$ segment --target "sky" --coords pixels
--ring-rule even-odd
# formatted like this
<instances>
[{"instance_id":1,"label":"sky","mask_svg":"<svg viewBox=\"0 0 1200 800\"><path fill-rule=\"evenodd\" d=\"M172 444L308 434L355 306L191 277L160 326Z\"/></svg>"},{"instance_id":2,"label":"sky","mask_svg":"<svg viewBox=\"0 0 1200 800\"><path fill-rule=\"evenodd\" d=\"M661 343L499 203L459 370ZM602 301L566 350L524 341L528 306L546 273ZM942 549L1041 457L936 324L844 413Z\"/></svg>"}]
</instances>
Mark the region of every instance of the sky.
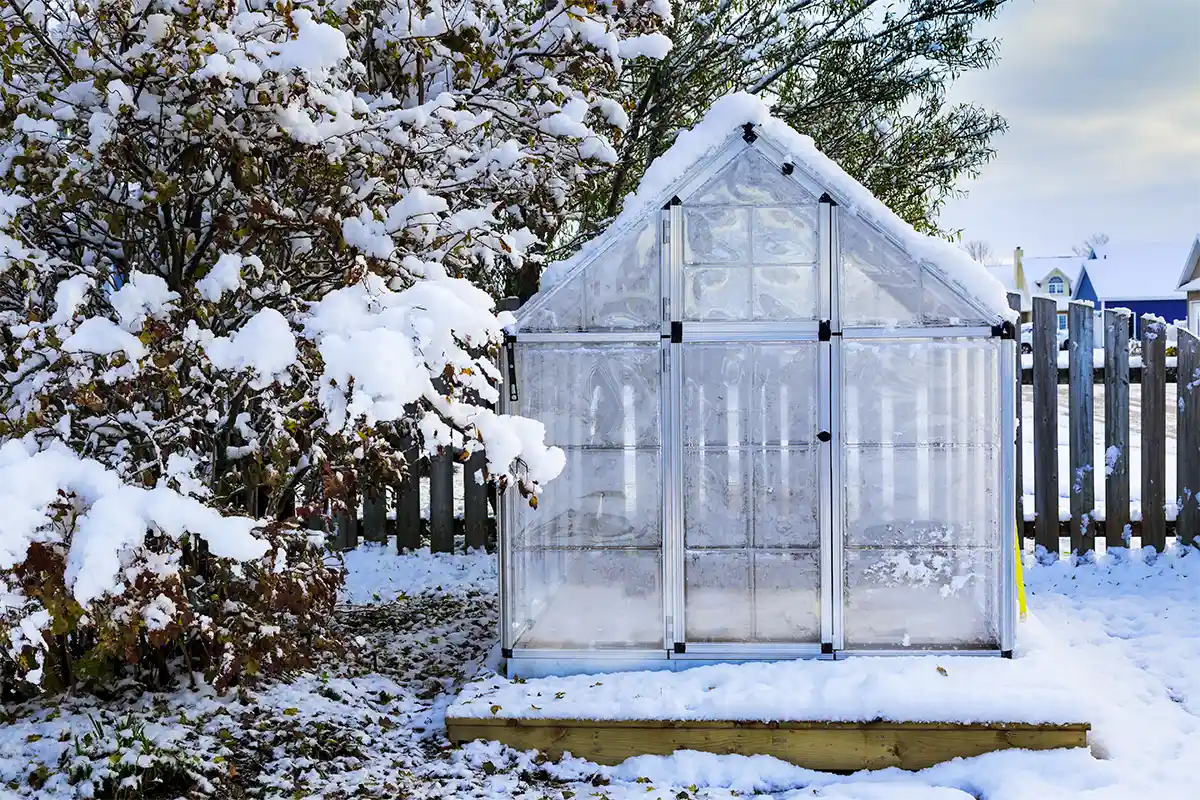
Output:
<instances>
[{"instance_id":1,"label":"sky","mask_svg":"<svg viewBox=\"0 0 1200 800\"><path fill-rule=\"evenodd\" d=\"M994 142L998 153L977 178L960 182L969 195L949 200L939 220L942 228L961 229L963 240L987 240L997 258L1011 261L1013 247L1022 246L1026 255L1064 255L1091 233L1105 232L1116 242L1162 242L1192 239L1200 230L1200 0L1010 0L978 33L1001 39L1000 62L988 71L963 75L950 91L952 100L975 103L1003 114L1010 129Z\"/></svg>"}]
</instances>

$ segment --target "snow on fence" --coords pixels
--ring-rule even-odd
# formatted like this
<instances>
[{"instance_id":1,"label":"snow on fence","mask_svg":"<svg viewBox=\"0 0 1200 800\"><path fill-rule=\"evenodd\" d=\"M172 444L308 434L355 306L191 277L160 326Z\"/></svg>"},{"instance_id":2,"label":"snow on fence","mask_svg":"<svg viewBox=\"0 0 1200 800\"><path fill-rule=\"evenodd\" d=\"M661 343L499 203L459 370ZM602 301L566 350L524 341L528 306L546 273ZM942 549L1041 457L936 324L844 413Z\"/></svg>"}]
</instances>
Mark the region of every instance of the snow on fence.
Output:
<instances>
[{"instance_id":1,"label":"snow on fence","mask_svg":"<svg viewBox=\"0 0 1200 800\"><path fill-rule=\"evenodd\" d=\"M1018 370L1024 384L1032 383L1032 414L1018 438L1017 517L1024 521L1024 535L1050 552L1061 552L1060 536L1067 536L1070 551L1081 554L1096 549L1098 535L1106 547L1125 547L1139 536L1141 545L1164 549L1168 535L1176 535L1182 543L1200 543L1200 338L1179 327L1174 352L1168 350L1167 324L1155 317L1143 316L1139 363L1130 370L1130 313L1122 308L1103 311L1103 339L1094 338L1092 304L1073 301L1068 312L1069 330L1065 370L1059 366L1056 301L1034 297L1032 356L1018 357ZM1140 391L1138 426L1131 438L1130 411L1131 381ZM1095 385L1103 381L1103 432L1096 432ZM1065 408L1060 401L1059 384L1069 386ZM1009 294L1010 305L1019 309L1019 295ZM1103 502L1097 502L1097 481L1103 490ZM1103 350L1094 349L1095 341L1103 341ZM1066 441L1061 441L1065 413Z\"/></svg>"}]
</instances>

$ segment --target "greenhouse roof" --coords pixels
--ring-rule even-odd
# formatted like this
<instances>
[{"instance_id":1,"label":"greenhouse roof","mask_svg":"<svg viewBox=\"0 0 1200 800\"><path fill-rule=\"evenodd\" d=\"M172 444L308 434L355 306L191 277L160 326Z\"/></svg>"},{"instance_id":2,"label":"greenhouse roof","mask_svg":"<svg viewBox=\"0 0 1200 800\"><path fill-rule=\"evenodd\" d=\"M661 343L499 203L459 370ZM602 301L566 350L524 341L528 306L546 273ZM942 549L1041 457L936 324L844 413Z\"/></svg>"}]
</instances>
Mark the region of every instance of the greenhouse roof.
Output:
<instances>
[{"instance_id":1,"label":"greenhouse roof","mask_svg":"<svg viewBox=\"0 0 1200 800\"><path fill-rule=\"evenodd\" d=\"M583 269L604 251L612 240L626 233L673 198L688 178L729 145L741 139L746 125L784 154L795 169L820 186L841 207L841 213L856 216L883 233L915 260L935 269L952 286L1000 319L1014 320L1017 314L1009 308L1004 286L982 266L950 242L919 233L834 162L818 150L811 138L795 131L783 121L771 115L767 105L759 98L740 91L717 100L696 127L680 132L673 145L650 165L636 191L626 197L621 212L602 234L589 241L573 257L548 265L541 278L541 295ZM529 308L529 304L517 314L519 320Z\"/></svg>"}]
</instances>

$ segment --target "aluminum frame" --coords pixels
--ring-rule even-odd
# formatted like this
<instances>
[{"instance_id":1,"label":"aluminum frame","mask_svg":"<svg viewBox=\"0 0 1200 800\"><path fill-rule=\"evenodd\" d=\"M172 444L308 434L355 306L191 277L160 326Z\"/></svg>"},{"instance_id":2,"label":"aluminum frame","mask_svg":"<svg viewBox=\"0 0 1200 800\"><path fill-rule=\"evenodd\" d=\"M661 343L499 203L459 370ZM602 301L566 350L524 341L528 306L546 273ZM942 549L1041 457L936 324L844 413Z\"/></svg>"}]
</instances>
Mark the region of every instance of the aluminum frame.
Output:
<instances>
[{"instance_id":1,"label":"aluminum frame","mask_svg":"<svg viewBox=\"0 0 1200 800\"><path fill-rule=\"evenodd\" d=\"M520 635L511 631L512 556L510 531L515 522L512 501L503 494L498 498L501 646L510 652L515 674L569 674L614 669L677 669L711 663L790 658L844 658L865 656L930 655L996 656L1013 648L1017 615L1015 546L1003 546L999 649L955 650L950 648L844 649L845 529L842 475L843 340L917 340L994 337L991 326L841 327L839 217L846 198L826 187L802 164L793 165L791 178L815 197L826 193L835 201L818 203L818 319L829 321L831 337L821 342L819 321L764 321L711 322L683 319L683 202L750 146L778 167L791 163L784 151L763 135L750 145L736 132L720 147L694 164L688 176L661 194L654 213L660 229L660 283L662 314L660 329L593 331L521 331L521 322L628 233L645 223L645 217L630 219L605 234L611 240L580 261L556 285L519 311L510 332L519 343L612 343L647 344L659 339L662 353L659 432L662 470L663 650L543 650L513 647ZM682 384L682 343L719 342L811 341L818 340L818 424L831 438L818 444L820 471L818 481L821 581L821 643L749 643L687 642L684 576ZM1015 342L1003 339L1000 346L1002 519L1015 521L1015 405L1016 401ZM920 261L917 266L980 312L982 319L1002 320L930 262ZM902 248L902 244L868 217L855 216L875 234ZM671 341L673 323L683 322L682 341ZM500 413L513 413L505 391L499 402ZM506 376L507 354L501 351L501 374ZM675 652L675 643L686 643L684 652ZM834 652L821 654L822 644L831 646ZM998 535L1008 540L1007 524Z\"/></svg>"}]
</instances>

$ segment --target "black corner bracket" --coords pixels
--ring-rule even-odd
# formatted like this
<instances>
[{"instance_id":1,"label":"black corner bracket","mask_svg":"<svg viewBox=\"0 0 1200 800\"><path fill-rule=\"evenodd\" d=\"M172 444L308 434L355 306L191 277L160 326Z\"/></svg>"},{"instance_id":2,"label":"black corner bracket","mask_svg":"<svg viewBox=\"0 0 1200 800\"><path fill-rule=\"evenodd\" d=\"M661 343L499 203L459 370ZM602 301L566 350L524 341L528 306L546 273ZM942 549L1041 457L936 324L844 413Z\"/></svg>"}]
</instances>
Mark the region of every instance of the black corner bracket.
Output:
<instances>
[{"instance_id":1,"label":"black corner bracket","mask_svg":"<svg viewBox=\"0 0 1200 800\"><path fill-rule=\"evenodd\" d=\"M793 173L794 169L794 164L789 162L782 165L782 174L789 175Z\"/></svg>"},{"instance_id":2,"label":"black corner bracket","mask_svg":"<svg viewBox=\"0 0 1200 800\"><path fill-rule=\"evenodd\" d=\"M1004 321L1003 323L992 326L992 336L1007 340L1016 340L1016 332L1014 324L1009 321Z\"/></svg>"},{"instance_id":3,"label":"black corner bracket","mask_svg":"<svg viewBox=\"0 0 1200 800\"><path fill-rule=\"evenodd\" d=\"M830 320L821 320L819 323L818 339L822 342L827 342L832 340L832 332Z\"/></svg>"},{"instance_id":4,"label":"black corner bracket","mask_svg":"<svg viewBox=\"0 0 1200 800\"><path fill-rule=\"evenodd\" d=\"M819 203L826 203L835 207L839 204L826 192L821 195L819 199Z\"/></svg>"},{"instance_id":5,"label":"black corner bracket","mask_svg":"<svg viewBox=\"0 0 1200 800\"><path fill-rule=\"evenodd\" d=\"M678 196L674 196L662 206L663 210L669 210L673 206L677 206L681 204L681 200Z\"/></svg>"},{"instance_id":6,"label":"black corner bracket","mask_svg":"<svg viewBox=\"0 0 1200 800\"><path fill-rule=\"evenodd\" d=\"M826 642L821 642L821 655L830 655L834 653L834 651L832 643Z\"/></svg>"},{"instance_id":7,"label":"black corner bracket","mask_svg":"<svg viewBox=\"0 0 1200 800\"><path fill-rule=\"evenodd\" d=\"M682 654L686 653L686 643L679 642L675 642L673 648L673 652L677 654Z\"/></svg>"},{"instance_id":8,"label":"black corner bracket","mask_svg":"<svg viewBox=\"0 0 1200 800\"><path fill-rule=\"evenodd\" d=\"M1001 650L1001 657L1005 659L1013 659L1013 650Z\"/></svg>"},{"instance_id":9,"label":"black corner bracket","mask_svg":"<svg viewBox=\"0 0 1200 800\"><path fill-rule=\"evenodd\" d=\"M502 648L501 651L502 658L507 659L511 659L513 656L513 650L510 648Z\"/></svg>"},{"instance_id":10,"label":"black corner bracket","mask_svg":"<svg viewBox=\"0 0 1200 800\"><path fill-rule=\"evenodd\" d=\"M671 334L670 339L671 343L682 343L683 339L683 323L680 321L671 321Z\"/></svg>"},{"instance_id":11,"label":"black corner bracket","mask_svg":"<svg viewBox=\"0 0 1200 800\"><path fill-rule=\"evenodd\" d=\"M754 123L745 123L743 126L743 139L748 143L753 143L757 140L757 135L754 131Z\"/></svg>"}]
</instances>

